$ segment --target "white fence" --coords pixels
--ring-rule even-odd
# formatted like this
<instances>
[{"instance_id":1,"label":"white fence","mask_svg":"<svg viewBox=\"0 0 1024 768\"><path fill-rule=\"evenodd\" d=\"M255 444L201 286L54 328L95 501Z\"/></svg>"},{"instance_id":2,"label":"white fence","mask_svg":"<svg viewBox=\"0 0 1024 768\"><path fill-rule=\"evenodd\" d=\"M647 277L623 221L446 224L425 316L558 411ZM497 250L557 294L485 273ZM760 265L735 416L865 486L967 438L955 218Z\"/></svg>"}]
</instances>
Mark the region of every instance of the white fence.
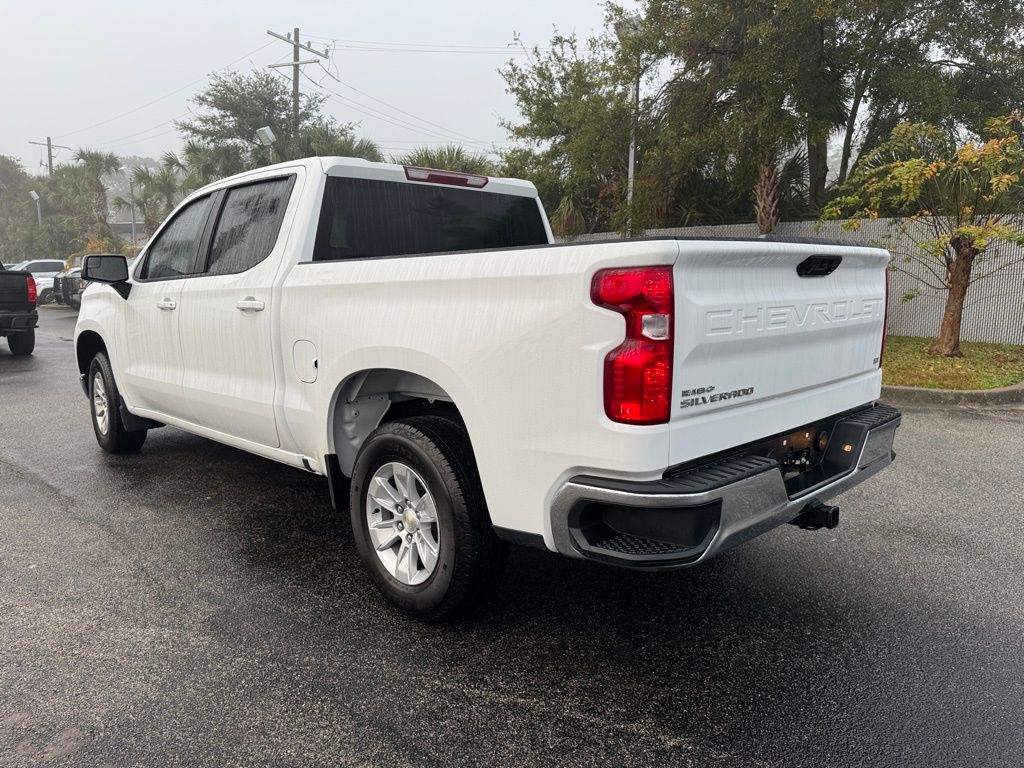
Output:
<instances>
[{"instance_id":1,"label":"white fence","mask_svg":"<svg viewBox=\"0 0 1024 768\"><path fill-rule=\"evenodd\" d=\"M899 229L892 220L864 220L858 230L845 230L840 222L783 222L776 231L779 236L826 238L867 245L893 244L893 269L891 273L888 332L893 335L933 337L937 335L945 301L945 292L937 292L922 281L926 269L900 256L915 248L909 235L899 236ZM971 286L964 312L962 338L967 341L1024 344L1024 249L1001 243L995 246L974 266L976 275L1003 264L1012 264ZM645 236L728 237L757 237L756 224L742 224L647 230ZM581 236L579 240L619 238L618 232ZM915 298L907 300L903 297L916 294Z\"/></svg>"}]
</instances>

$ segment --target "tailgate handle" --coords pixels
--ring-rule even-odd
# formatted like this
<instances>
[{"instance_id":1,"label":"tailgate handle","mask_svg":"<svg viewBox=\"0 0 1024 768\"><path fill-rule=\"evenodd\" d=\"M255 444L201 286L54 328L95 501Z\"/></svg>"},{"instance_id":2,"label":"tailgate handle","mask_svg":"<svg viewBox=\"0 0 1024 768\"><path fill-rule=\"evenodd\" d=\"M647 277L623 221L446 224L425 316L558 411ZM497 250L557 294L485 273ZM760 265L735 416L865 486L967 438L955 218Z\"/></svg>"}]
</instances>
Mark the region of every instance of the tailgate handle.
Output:
<instances>
[{"instance_id":1,"label":"tailgate handle","mask_svg":"<svg viewBox=\"0 0 1024 768\"><path fill-rule=\"evenodd\" d=\"M837 269L842 260L842 256L813 255L809 257L797 265L797 274L801 277L823 277L829 275Z\"/></svg>"}]
</instances>

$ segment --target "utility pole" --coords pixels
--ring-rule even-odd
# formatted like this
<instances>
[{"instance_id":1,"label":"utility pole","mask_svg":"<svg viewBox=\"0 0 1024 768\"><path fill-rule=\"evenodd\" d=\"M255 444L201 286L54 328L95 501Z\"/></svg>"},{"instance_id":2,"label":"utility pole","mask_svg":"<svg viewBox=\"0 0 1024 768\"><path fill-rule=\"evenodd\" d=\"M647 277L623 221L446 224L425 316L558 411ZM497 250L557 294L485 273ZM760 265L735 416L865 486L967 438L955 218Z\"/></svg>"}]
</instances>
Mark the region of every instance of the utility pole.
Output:
<instances>
[{"instance_id":1,"label":"utility pole","mask_svg":"<svg viewBox=\"0 0 1024 768\"><path fill-rule=\"evenodd\" d=\"M53 144L50 136L47 136L45 142L29 141L30 144L47 147L47 159L48 175L52 175L53 171L53 148L59 148L71 150L71 148L66 146Z\"/></svg>"},{"instance_id":2,"label":"utility pole","mask_svg":"<svg viewBox=\"0 0 1024 768\"><path fill-rule=\"evenodd\" d=\"M322 52L300 42L300 29L296 26L291 34L283 35L267 30L267 34L282 41L292 44L293 50L292 62L284 64L272 64L267 66L271 68L293 67L292 80L292 127L293 135L298 132L299 125L300 95L299 88L300 66L311 63L315 63L317 59L300 60L300 49L307 51L325 59L329 58L327 48Z\"/></svg>"},{"instance_id":3,"label":"utility pole","mask_svg":"<svg viewBox=\"0 0 1024 768\"><path fill-rule=\"evenodd\" d=\"M132 242L133 246L137 244L136 231L136 215L133 180L131 170L125 166L121 166L118 170L126 175L129 183L130 191L131 228Z\"/></svg>"}]
</instances>

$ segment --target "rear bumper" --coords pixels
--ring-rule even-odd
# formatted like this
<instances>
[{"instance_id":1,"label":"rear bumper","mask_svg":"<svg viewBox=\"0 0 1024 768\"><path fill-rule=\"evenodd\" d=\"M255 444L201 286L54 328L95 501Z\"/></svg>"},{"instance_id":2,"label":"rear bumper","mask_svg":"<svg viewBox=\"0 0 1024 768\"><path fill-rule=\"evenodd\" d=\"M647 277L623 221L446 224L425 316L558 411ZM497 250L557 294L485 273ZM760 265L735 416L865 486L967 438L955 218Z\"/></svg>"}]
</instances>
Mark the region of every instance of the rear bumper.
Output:
<instances>
[{"instance_id":1,"label":"rear bumper","mask_svg":"<svg viewBox=\"0 0 1024 768\"><path fill-rule=\"evenodd\" d=\"M18 332L28 331L37 327L38 321L38 313L34 310L30 312L0 313L0 333L4 334Z\"/></svg>"},{"instance_id":2,"label":"rear bumper","mask_svg":"<svg viewBox=\"0 0 1024 768\"><path fill-rule=\"evenodd\" d=\"M551 508L553 541L562 554L636 568L657 569L693 566L797 517L811 500L825 501L858 484L889 465L894 458L892 444L901 418L898 410L879 404L849 414L834 425L837 456L828 465L828 475L812 475L813 482L787 484L776 460L756 455L734 455L655 481L635 482L576 475L558 489Z\"/></svg>"}]
</instances>

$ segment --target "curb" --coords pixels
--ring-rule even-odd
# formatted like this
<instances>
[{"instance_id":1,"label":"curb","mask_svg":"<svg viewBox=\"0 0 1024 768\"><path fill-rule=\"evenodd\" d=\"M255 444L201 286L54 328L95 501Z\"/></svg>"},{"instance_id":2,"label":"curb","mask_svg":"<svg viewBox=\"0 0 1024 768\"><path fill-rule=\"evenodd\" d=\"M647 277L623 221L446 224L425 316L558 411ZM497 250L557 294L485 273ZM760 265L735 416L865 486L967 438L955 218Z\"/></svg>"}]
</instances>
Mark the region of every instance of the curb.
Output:
<instances>
[{"instance_id":1,"label":"curb","mask_svg":"<svg viewBox=\"0 0 1024 768\"><path fill-rule=\"evenodd\" d=\"M1024 382L1009 386L986 390L956 390L895 386L882 386L882 401L908 405L974 405L983 406L1017 404L1024 404Z\"/></svg>"}]
</instances>

